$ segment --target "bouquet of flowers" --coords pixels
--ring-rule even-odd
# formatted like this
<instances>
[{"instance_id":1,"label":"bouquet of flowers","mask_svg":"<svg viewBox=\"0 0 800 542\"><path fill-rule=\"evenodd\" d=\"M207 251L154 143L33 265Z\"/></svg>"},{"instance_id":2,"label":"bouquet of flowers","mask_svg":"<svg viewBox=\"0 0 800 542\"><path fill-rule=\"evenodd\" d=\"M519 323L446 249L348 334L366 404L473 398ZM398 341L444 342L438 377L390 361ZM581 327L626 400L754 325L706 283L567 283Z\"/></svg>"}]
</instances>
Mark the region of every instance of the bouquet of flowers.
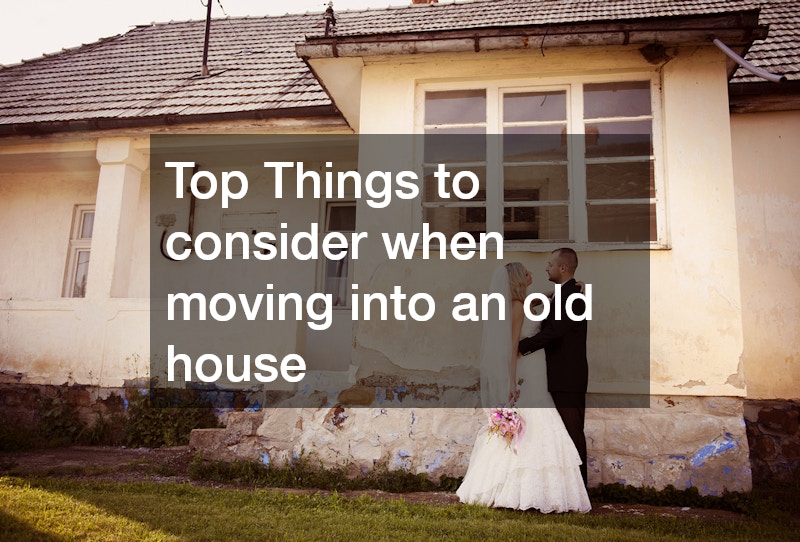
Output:
<instances>
[{"instance_id":1,"label":"bouquet of flowers","mask_svg":"<svg viewBox=\"0 0 800 542\"><path fill-rule=\"evenodd\" d=\"M506 440L507 446L511 447L515 454L517 453L516 444L524 433L525 422L519 413L516 408L504 407L496 407L491 410L489 416L489 424L488 433L490 438L494 435Z\"/></svg>"}]
</instances>

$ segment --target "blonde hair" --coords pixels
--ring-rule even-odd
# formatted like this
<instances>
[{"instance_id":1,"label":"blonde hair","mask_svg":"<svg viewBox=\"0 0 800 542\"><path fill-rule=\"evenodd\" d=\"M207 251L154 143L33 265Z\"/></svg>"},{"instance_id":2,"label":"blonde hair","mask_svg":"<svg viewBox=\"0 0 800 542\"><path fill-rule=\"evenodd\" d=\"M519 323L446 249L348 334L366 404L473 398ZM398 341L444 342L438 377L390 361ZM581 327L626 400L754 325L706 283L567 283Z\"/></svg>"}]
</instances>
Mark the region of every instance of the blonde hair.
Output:
<instances>
[{"instance_id":1,"label":"blonde hair","mask_svg":"<svg viewBox=\"0 0 800 542\"><path fill-rule=\"evenodd\" d=\"M511 299L514 300L524 301L527 294L527 281L526 277L527 269L519 262L512 262L505 265L508 274Z\"/></svg>"}]
</instances>

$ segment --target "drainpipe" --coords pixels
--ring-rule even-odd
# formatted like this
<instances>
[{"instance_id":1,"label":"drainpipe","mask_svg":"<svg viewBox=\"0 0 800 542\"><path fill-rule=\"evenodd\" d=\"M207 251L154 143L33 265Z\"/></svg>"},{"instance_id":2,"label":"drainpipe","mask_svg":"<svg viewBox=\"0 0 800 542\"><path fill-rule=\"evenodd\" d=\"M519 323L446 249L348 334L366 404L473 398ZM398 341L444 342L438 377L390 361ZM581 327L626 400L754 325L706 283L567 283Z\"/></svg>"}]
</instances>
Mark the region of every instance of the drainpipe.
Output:
<instances>
[{"instance_id":1,"label":"drainpipe","mask_svg":"<svg viewBox=\"0 0 800 542\"><path fill-rule=\"evenodd\" d=\"M713 43L729 57L746 70L755 75L771 82L786 82L787 78L784 76L771 73L754 65L737 54L718 39L714 39Z\"/></svg>"}]
</instances>

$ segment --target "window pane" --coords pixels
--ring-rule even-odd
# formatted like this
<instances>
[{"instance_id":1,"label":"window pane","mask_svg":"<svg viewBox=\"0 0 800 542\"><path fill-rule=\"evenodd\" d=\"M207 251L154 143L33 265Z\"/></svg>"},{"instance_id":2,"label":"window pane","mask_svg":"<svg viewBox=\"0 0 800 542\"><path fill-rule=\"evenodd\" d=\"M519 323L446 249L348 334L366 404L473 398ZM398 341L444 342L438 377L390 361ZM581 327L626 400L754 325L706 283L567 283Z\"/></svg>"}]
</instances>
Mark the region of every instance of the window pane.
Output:
<instances>
[{"instance_id":1,"label":"window pane","mask_svg":"<svg viewBox=\"0 0 800 542\"><path fill-rule=\"evenodd\" d=\"M597 164L589 164L586 169L587 193L588 199L620 199L651 198L655 197L653 162L648 161L636 162L611 163Z\"/></svg>"},{"instance_id":2,"label":"window pane","mask_svg":"<svg viewBox=\"0 0 800 542\"><path fill-rule=\"evenodd\" d=\"M506 93L503 99L503 122L548 121L566 120L566 91L549 91L544 92Z\"/></svg>"},{"instance_id":3,"label":"window pane","mask_svg":"<svg viewBox=\"0 0 800 542\"><path fill-rule=\"evenodd\" d=\"M547 126L506 128L503 137L503 157L506 162L564 161L568 159L568 139L566 135L566 127L561 125L549 125Z\"/></svg>"},{"instance_id":4,"label":"window pane","mask_svg":"<svg viewBox=\"0 0 800 542\"><path fill-rule=\"evenodd\" d=\"M425 99L425 125L440 124L459 124L485 122L486 116L486 101L484 89L471 90L448 91L438 92L426 92Z\"/></svg>"},{"instance_id":5,"label":"window pane","mask_svg":"<svg viewBox=\"0 0 800 542\"><path fill-rule=\"evenodd\" d=\"M586 125L585 145L586 145L586 157L621 156L649 156L653 154L651 123L648 119L647 121L598 123Z\"/></svg>"},{"instance_id":6,"label":"window pane","mask_svg":"<svg viewBox=\"0 0 800 542\"><path fill-rule=\"evenodd\" d=\"M536 237L518 237L517 232L509 232L505 237L511 239L520 238L527 238L554 241L570 241L569 228L569 221L568 206L551 206L541 207L537 209L538 229L535 233Z\"/></svg>"},{"instance_id":7,"label":"window pane","mask_svg":"<svg viewBox=\"0 0 800 542\"><path fill-rule=\"evenodd\" d=\"M623 117L651 115L650 88L649 80L638 82L627 82L592 84L584 84L584 118Z\"/></svg>"},{"instance_id":8,"label":"window pane","mask_svg":"<svg viewBox=\"0 0 800 542\"><path fill-rule=\"evenodd\" d=\"M429 223L431 231L440 232L449 238L459 231L470 233L477 239L479 234L486 231L485 223L477 221L476 215L472 214L468 220L466 216L466 211L473 209L457 208L424 208L423 221Z\"/></svg>"},{"instance_id":9,"label":"window pane","mask_svg":"<svg viewBox=\"0 0 800 542\"><path fill-rule=\"evenodd\" d=\"M329 210L328 225L327 232L340 231L351 232L356 230L356 209L355 205L330 205Z\"/></svg>"},{"instance_id":10,"label":"window pane","mask_svg":"<svg viewBox=\"0 0 800 542\"><path fill-rule=\"evenodd\" d=\"M424 139L424 163L435 163L476 162L485 161L486 157L487 137L483 128L455 128L457 129L427 130Z\"/></svg>"},{"instance_id":11,"label":"window pane","mask_svg":"<svg viewBox=\"0 0 800 542\"><path fill-rule=\"evenodd\" d=\"M503 215L504 227L504 237L508 239L538 239L538 219L540 208L508 205L514 201L526 202L539 201L539 191L536 189L505 189L504 194L504 211Z\"/></svg>"},{"instance_id":12,"label":"window pane","mask_svg":"<svg viewBox=\"0 0 800 542\"><path fill-rule=\"evenodd\" d=\"M341 259L330 259L326 258L324 266L324 274L323 287L324 293L331 295L333 307L348 307L351 294L351 286L349 273L350 269L349 253L348 249L330 249L333 255L345 254ZM347 232L355 231L356 225L356 204L344 205L328 204L327 209L327 229L326 233L334 231Z\"/></svg>"},{"instance_id":13,"label":"window pane","mask_svg":"<svg viewBox=\"0 0 800 542\"><path fill-rule=\"evenodd\" d=\"M451 175L444 181L443 186L445 191L450 194L450 198L440 197L439 192L438 179L432 174L437 170L434 168L424 168L423 201L428 202L445 202L456 203L462 201L486 201L486 186L485 182L486 176L486 171L485 167L448 167L446 169ZM460 199L453 192L452 187L456 177L463 171L467 171L478 177L478 191L476 195L470 199ZM471 191L472 187L472 181L467 177L462 176L458 183L461 191L467 193Z\"/></svg>"},{"instance_id":14,"label":"window pane","mask_svg":"<svg viewBox=\"0 0 800 542\"><path fill-rule=\"evenodd\" d=\"M514 192L520 190L535 190L539 201L565 201L569 198L568 179L568 165L543 165L509 166L504 167L504 197L506 201L514 201Z\"/></svg>"},{"instance_id":15,"label":"window pane","mask_svg":"<svg viewBox=\"0 0 800 542\"><path fill-rule=\"evenodd\" d=\"M85 297L90 255L90 251L87 250L83 251L78 251L77 254L74 275L74 281L72 287L72 297Z\"/></svg>"},{"instance_id":16,"label":"window pane","mask_svg":"<svg viewBox=\"0 0 800 542\"><path fill-rule=\"evenodd\" d=\"M93 231L94 212L84 212L82 216L82 221L79 238L84 239L91 238Z\"/></svg>"},{"instance_id":17,"label":"window pane","mask_svg":"<svg viewBox=\"0 0 800 542\"><path fill-rule=\"evenodd\" d=\"M325 267L325 284L324 293L331 294L333 306L346 307L351 296L349 280L348 281L349 263L349 253L345 257L340 260L326 260ZM332 249L331 252L337 254L343 252L347 253L347 249Z\"/></svg>"},{"instance_id":18,"label":"window pane","mask_svg":"<svg viewBox=\"0 0 800 542\"><path fill-rule=\"evenodd\" d=\"M631 243L657 241L656 222L656 210L654 204L622 204L620 205L591 205L587 207L589 234L589 241L594 242L624 242Z\"/></svg>"}]
</instances>

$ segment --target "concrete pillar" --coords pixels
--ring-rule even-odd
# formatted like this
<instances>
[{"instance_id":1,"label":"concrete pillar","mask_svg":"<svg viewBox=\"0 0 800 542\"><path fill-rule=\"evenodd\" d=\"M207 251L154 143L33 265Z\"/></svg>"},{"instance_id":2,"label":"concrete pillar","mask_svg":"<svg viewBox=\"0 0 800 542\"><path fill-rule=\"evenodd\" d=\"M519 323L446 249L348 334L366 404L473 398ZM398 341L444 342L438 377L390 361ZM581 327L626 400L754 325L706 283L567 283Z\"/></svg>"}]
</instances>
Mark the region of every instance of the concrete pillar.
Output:
<instances>
[{"instance_id":1,"label":"concrete pillar","mask_svg":"<svg viewBox=\"0 0 800 542\"><path fill-rule=\"evenodd\" d=\"M142 172L148 167L149 159L133 148L133 138L99 138L96 154L96 158L100 166L89 272L87 282L87 298L102 299L113 297L128 297L136 212L138 207Z\"/></svg>"}]
</instances>

